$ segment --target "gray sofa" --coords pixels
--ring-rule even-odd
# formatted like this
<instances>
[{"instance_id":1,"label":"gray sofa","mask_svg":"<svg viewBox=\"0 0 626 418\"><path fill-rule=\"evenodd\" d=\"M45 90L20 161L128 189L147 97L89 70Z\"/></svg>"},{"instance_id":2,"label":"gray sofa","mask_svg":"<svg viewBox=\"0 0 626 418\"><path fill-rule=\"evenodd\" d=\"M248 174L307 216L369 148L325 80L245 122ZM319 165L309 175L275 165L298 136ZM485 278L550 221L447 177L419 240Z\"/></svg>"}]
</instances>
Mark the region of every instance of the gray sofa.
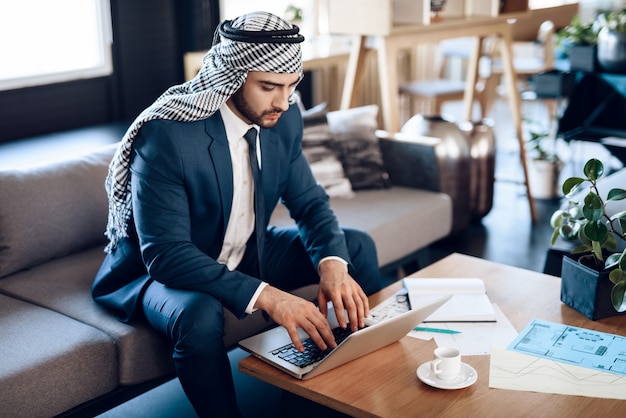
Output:
<instances>
[{"instance_id":1,"label":"gray sofa","mask_svg":"<svg viewBox=\"0 0 626 418\"><path fill-rule=\"evenodd\" d=\"M99 149L81 157L18 170L0 171L0 373L0 417L39 417L61 415L88 416L110 407L174 376L167 342L141 322L123 324L91 299L90 286L104 256L107 204L103 184L109 162L114 151L114 145ZM394 187L386 189L357 191L353 199L333 199L333 205L342 224L361 228L370 232L377 244L381 266L390 269L421 254L432 243L447 236L452 227L452 202L448 195L437 192L437 165L433 148L429 145L381 139L381 150ZM240 321L227 315L225 343L233 347L240 339L272 325L258 312ZM273 219L274 224L284 225L290 222L284 209L278 208ZM428 176L410 176L421 166L430 170L429 184L421 184ZM301 289L305 297L314 298L315 289Z\"/></svg>"}]
</instances>

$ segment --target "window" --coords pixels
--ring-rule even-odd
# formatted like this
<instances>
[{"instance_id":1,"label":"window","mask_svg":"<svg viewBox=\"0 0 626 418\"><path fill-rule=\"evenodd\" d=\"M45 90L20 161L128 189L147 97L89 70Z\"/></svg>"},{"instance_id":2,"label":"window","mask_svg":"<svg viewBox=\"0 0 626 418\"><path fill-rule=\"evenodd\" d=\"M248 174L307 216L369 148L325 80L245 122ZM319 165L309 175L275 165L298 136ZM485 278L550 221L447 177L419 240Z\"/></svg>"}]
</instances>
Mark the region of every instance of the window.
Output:
<instances>
[{"instance_id":1,"label":"window","mask_svg":"<svg viewBox=\"0 0 626 418\"><path fill-rule=\"evenodd\" d=\"M545 8L563 5L568 4L578 3L578 0L529 0L529 9L536 9Z\"/></svg>"},{"instance_id":2,"label":"window","mask_svg":"<svg viewBox=\"0 0 626 418\"><path fill-rule=\"evenodd\" d=\"M112 73L111 50L112 37L111 32L110 6L108 0L2 0L0 4L0 54L2 61L0 68L0 90L4 90L107 75Z\"/></svg>"}]
</instances>

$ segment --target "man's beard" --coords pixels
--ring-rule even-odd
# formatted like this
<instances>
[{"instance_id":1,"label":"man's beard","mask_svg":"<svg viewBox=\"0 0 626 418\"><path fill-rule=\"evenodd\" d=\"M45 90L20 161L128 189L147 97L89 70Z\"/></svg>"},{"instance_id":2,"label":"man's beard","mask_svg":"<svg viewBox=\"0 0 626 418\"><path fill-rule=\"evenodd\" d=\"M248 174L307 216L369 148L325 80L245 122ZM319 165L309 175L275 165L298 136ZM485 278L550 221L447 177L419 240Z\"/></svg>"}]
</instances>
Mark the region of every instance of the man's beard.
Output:
<instances>
[{"instance_id":1,"label":"man's beard","mask_svg":"<svg viewBox=\"0 0 626 418\"><path fill-rule=\"evenodd\" d=\"M245 98L243 94L242 89L239 89L232 97L232 101L235 107L241 114L243 116L251 122L263 128L270 128L274 126L278 121L278 119L268 121L263 119L263 116L274 113L282 113L283 111L277 108L262 112L261 114L256 113L249 104Z\"/></svg>"}]
</instances>

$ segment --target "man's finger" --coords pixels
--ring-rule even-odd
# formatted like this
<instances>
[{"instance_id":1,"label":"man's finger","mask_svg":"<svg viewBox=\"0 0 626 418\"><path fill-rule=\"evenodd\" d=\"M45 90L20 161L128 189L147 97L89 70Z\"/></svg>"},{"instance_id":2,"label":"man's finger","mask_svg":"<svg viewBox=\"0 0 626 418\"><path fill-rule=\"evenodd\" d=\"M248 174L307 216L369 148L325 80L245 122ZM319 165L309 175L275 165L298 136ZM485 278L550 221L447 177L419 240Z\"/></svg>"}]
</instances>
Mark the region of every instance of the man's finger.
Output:
<instances>
[{"instance_id":1,"label":"man's finger","mask_svg":"<svg viewBox=\"0 0 626 418\"><path fill-rule=\"evenodd\" d=\"M358 330L361 323L361 319L358 314L363 311L359 311L359 304L357 300L350 299L346 305L346 309L350 323L351 329L353 332Z\"/></svg>"},{"instance_id":2,"label":"man's finger","mask_svg":"<svg viewBox=\"0 0 626 418\"><path fill-rule=\"evenodd\" d=\"M328 348L336 348L336 341L328 323L325 318L321 317L322 318L315 318L305 324L301 325L301 327L309 336L312 340L321 350L325 350Z\"/></svg>"},{"instance_id":3,"label":"man's finger","mask_svg":"<svg viewBox=\"0 0 626 418\"><path fill-rule=\"evenodd\" d=\"M303 352L304 350L304 346L300 338L297 328L289 328L285 327L293 344L298 351Z\"/></svg>"},{"instance_id":4,"label":"man's finger","mask_svg":"<svg viewBox=\"0 0 626 418\"><path fill-rule=\"evenodd\" d=\"M338 300L334 301L333 300L333 305L335 313L338 323L341 328L346 328L347 325L345 317L345 308L343 304L343 301L339 298Z\"/></svg>"}]
</instances>

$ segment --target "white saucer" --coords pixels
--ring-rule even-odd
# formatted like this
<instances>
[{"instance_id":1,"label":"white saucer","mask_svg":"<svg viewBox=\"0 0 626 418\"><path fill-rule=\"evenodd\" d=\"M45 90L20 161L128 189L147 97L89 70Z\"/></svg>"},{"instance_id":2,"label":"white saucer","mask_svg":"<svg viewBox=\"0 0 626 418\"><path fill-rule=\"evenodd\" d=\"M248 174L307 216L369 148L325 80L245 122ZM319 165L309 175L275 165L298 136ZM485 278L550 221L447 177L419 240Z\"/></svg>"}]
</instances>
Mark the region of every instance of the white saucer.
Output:
<instances>
[{"instance_id":1,"label":"white saucer","mask_svg":"<svg viewBox=\"0 0 626 418\"><path fill-rule=\"evenodd\" d=\"M458 377L450 380L441 380L431 371L430 361L420 365L417 370L417 377L423 382L435 388L451 390L465 388L476 382L477 378L477 372L473 367L465 363L461 363L461 372Z\"/></svg>"}]
</instances>

